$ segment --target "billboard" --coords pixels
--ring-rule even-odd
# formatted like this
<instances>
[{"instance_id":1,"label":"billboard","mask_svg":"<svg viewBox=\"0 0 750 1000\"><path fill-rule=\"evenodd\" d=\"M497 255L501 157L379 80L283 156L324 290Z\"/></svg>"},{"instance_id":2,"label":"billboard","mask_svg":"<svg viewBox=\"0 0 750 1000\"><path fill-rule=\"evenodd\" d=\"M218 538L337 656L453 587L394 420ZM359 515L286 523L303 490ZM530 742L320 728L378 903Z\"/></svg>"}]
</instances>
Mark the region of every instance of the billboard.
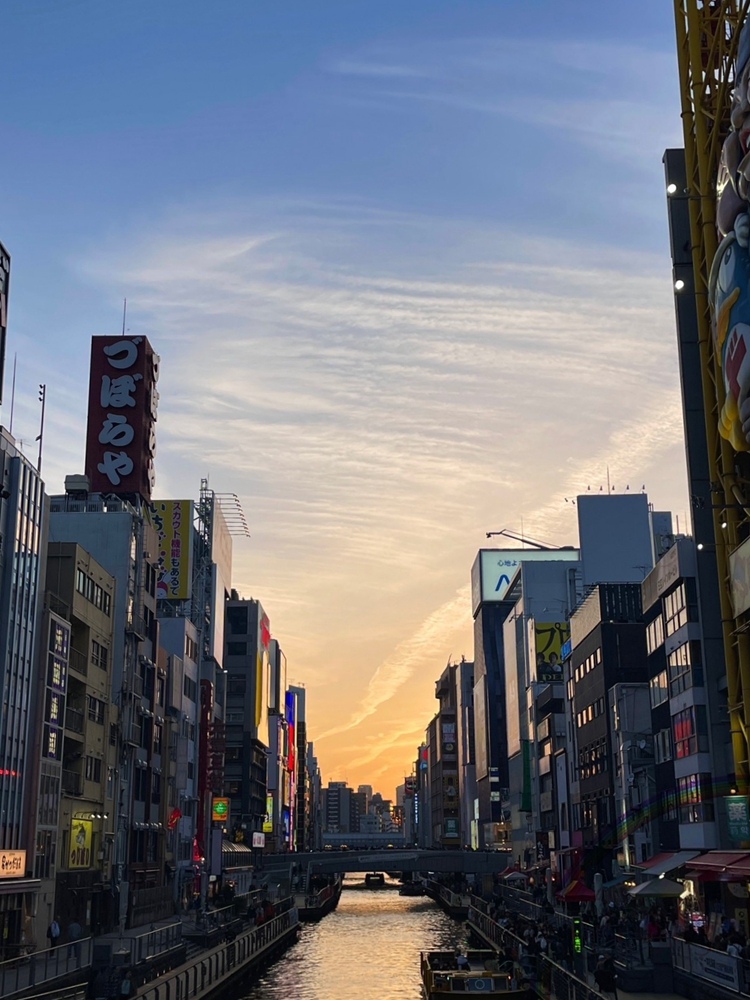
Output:
<instances>
[{"instance_id":1,"label":"billboard","mask_svg":"<svg viewBox=\"0 0 750 1000\"><path fill-rule=\"evenodd\" d=\"M92 338L85 470L93 493L137 494L149 501L154 486L155 430L158 396L157 388L159 359L145 337L100 336Z\"/></svg>"},{"instance_id":2,"label":"billboard","mask_svg":"<svg viewBox=\"0 0 750 1000\"><path fill-rule=\"evenodd\" d=\"M232 538L218 500L214 494L212 502L211 545L212 577L212 597L210 643L210 654L219 666L223 666L225 615L225 604L230 595L232 572Z\"/></svg>"},{"instance_id":3,"label":"billboard","mask_svg":"<svg viewBox=\"0 0 750 1000\"><path fill-rule=\"evenodd\" d=\"M546 682L556 680L563 681L562 653L563 647L570 637L570 625L566 621L545 623L534 621L534 632L535 680Z\"/></svg>"},{"instance_id":4,"label":"billboard","mask_svg":"<svg viewBox=\"0 0 750 1000\"><path fill-rule=\"evenodd\" d=\"M211 818L212 822L216 822L225 824L229 821L230 811L230 799L225 797L212 797L212 811Z\"/></svg>"},{"instance_id":5,"label":"billboard","mask_svg":"<svg viewBox=\"0 0 750 1000\"><path fill-rule=\"evenodd\" d=\"M734 616L738 617L750 608L750 539L746 539L740 546L730 553L729 557L731 594Z\"/></svg>"},{"instance_id":6,"label":"billboard","mask_svg":"<svg viewBox=\"0 0 750 1000\"><path fill-rule=\"evenodd\" d=\"M10 255L0 242L0 403L2 403L5 358L6 352L7 320L10 272Z\"/></svg>"},{"instance_id":7,"label":"billboard","mask_svg":"<svg viewBox=\"0 0 750 1000\"><path fill-rule=\"evenodd\" d=\"M713 351L721 383L716 385L716 401L720 409L718 430L736 452L750 452L750 429L747 416L747 400L750 393L750 256L747 233L750 194L745 177L745 166L750 110L746 96L750 79L750 20L740 30L734 79L736 96L727 119L730 129L724 141L715 188L717 193L716 222L720 243L711 264L709 279L709 303L712 323Z\"/></svg>"},{"instance_id":8,"label":"billboard","mask_svg":"<svg viewBox=\"0 0 750 1000\"><path fill-rule=\"evenodd\" d=\"M68 867L72 869L86 869L91 867L92 857L93 822L87 819L72 818L71 822Z\"/></svg>"},{"instance_id":9,"label":"billboard","mask_svg":"<svg viewBox=\"0 0 750 1000\"><path fill-rule=\"evenodd\" d=\"M545 550L533 549L483 549L479 551L472 567L471 577L472 591L472 613L475 618L482 603L504 601L512 579L522 562L537 561L545 562L558 561L579 561L579 550L570 548Z\"/></svg>"},{"instance_id":10,"label":"billboard","mask_svg":"<svg viewBox=\"0 0 750 1000\"><path fill-rule=\"evenodd\" d=\"M192 592L192 528L193 502L189 500L153 501L150 506L151 520L157 533L159 548L157 571L157 598L172 600L189 600Z\"/></svg>"}]
</instances>

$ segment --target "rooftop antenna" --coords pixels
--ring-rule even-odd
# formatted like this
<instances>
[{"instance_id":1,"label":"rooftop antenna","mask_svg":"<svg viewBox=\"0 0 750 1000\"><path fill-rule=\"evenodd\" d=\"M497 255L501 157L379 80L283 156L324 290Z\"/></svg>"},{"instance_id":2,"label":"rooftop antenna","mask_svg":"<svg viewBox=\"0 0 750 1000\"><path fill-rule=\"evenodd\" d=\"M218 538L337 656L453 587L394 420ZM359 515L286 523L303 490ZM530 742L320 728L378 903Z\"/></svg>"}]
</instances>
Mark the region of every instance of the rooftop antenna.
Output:
<instances>
[{"instance_id":1,"label":"rooftop antenna","mask_svg":"<svg viewBox=\"0 0 750 1000\"><path fill-rule=\"evenodd\" d=\"M124 337L126 333L126 321L127 303L127 299L125 296L123 306L122 331L122 336Z\"/></svg>"},{"instance_id":2,"label":"rooftop antenna","mask_svg":"<svg viewBox=\"0 0 750 1000\"><path fill-rule=\"evenodd\" d=\"M13 373L12 382L11 400L10 417L10 422L9 431L12 436L14 409L16 380L17 358L17 351L14 355Z\"/></svg>"},{"instance_id":3,"label":"rooftop antenna","mask_svg":"<svg viewBox=\"0 0 750 1000\"><path fill-rule=\"evenodd\" d=\"M39 399L41 403L41 409L40 432L36 439L39 443L37 471L41 476L42 458L43 440L45 413L46 395L46 384L39 384Z\"/></svg>"},{"instance_id":4,"label":"rooftop antenna","mask_svg":"<svg viewBox=\"0 0 750 1000\"><path fill-rule=\"evenodd\" d=\"M609 466L607 464L606 468L607 474L607 484L608 490L607 488L608 495L611 491Z\"/></svg>"}]
</instances>

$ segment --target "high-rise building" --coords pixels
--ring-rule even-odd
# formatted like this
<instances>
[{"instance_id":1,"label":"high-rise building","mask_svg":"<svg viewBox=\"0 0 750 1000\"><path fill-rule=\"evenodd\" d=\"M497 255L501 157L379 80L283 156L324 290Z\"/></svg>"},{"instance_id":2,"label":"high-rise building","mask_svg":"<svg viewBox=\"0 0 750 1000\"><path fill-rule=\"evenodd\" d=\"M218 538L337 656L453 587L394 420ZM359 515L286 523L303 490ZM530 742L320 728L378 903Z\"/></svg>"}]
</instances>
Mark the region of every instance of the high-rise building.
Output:
<instances>
[{"instance_id":1,"label":"high-rise building","mask_svg":"<svg viewBox=\"0 0 750 1000\"><path fill-rule=\"evenodd\" d=\"M25 458L8 432L0 427L0 691L3 707L0 717L0 847L6 860L0 875L0 941L4 956L17 955L22 936L31 941L30 922L35 909L35 883L32 879L35 843L30 808L39 762L38 754L33 753L29 741L34 702L40 683L37 673L37 647L50 636L41 636L37 630L43 589L43 555L46 544L46 518L43 485L37 471ZM60 656L53 667L62 671L66 668L68 630L60 620ZM55 726L56 752L61 752L61 729ZM0 247L0 271L2 267L2 251Z\"/></svg>"}]
</instances>

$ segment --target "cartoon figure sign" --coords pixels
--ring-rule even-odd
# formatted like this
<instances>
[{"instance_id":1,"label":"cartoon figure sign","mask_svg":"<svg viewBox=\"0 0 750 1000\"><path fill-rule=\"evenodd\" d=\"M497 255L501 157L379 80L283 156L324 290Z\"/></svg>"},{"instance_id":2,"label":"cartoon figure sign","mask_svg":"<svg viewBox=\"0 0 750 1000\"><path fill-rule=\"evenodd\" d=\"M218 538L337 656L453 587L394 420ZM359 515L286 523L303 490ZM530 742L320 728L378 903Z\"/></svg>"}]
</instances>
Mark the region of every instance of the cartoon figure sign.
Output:
<instances>
[{"instance_id":1,"label":"cartoon figure sign","mask_svg":"<svg viewBox=\"0 0 750 1000\"><path fill-rule=\"evenodd\" d=\"M741 32L731 112L732 129L724 143L717 182L717 226L721 242L711 267L709 290L715 353L721 369L725 398L720 414L719 431L737 452L750 451L750 22L746 22Z\"/></svg>"}]
</instances>

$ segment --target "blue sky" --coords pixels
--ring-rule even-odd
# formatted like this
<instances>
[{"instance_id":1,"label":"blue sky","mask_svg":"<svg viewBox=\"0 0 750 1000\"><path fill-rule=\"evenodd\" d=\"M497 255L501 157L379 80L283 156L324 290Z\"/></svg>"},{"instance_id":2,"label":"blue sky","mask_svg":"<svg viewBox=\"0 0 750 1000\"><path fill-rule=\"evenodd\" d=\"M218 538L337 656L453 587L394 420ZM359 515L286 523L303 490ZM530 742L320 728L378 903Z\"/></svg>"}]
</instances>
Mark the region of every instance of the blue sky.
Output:
<instances>
[{"instance_id":1,"label":"blue sky","mask_svg":"<svg viewBox=\"0 0 750 1000\"><path fill-rule=\"evenodd\" d=\"M49 384L45 468L51 491L83 463L89 337L119 331L125 295L130 332L148 335L162 359L156 494L195 496L202 475L218 490L239 493L254 538L235 547L236 587L262 600L289 658L291 676L305 685L326 779L390 783L408 765L433 709L433 683L449 656L471 655L467 572L487 530L510 526L562 544L575 541L575 525L563 497L605 480L646 484L655 503L687 515L661 154L681 140L672 5L646 0L623 5L595 0L317 2L4 0L0 21L3 67L0 239L13 255L8 364L19 354L14 432L35 455L37 382ZM9 422L10 370L0 420Z\"/></svg>"}]
</instances>

